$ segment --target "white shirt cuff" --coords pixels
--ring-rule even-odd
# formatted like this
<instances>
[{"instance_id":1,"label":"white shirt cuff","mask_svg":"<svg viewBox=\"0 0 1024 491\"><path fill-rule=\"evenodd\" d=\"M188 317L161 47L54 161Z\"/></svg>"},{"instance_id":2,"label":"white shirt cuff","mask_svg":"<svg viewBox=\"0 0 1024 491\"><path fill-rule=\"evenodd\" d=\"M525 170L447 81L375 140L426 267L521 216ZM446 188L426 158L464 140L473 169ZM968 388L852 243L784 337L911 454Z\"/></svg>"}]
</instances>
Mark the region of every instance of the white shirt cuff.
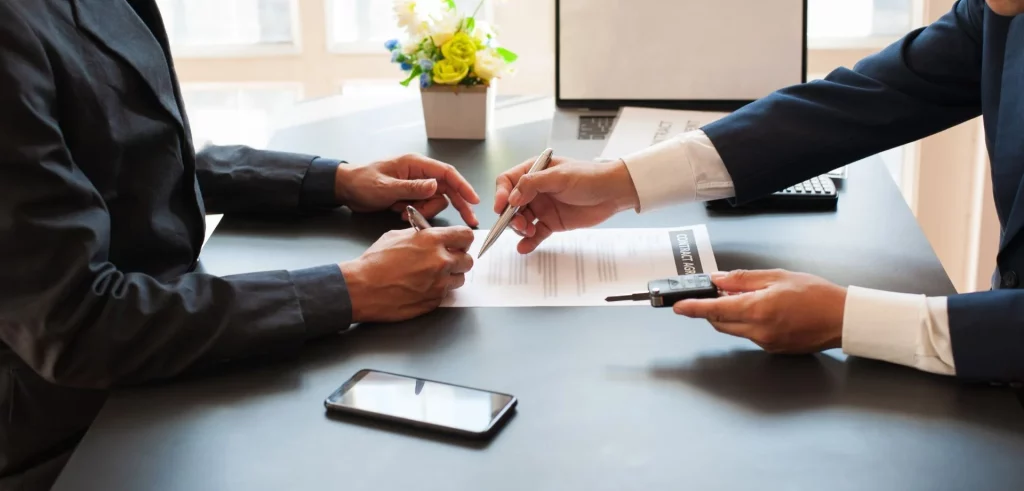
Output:
<instances>
[{"instance_id":1,"label":"white shirt cuff","mask_svg":"<svg viewBox=\"0 0 1024 491\"><path fill-rule=\"evenodd\" d=\"M844 312L842 348L846 354L899 364L938 374L953 375L955 371L950 340L946 298L888 292L856 287L849 287Z\"/></svg>"},{"instance_id":2,"label":"white shirt cuff","mask_svg":"<svg viewBox=\"0 0 1024 491\"><path fill-rule=\"evenodd\" d=\"M733 182L720 156L711 141L704 132L699 130L685 133L623 158L635 186L640 204L637 211L642 212L666 207L674 204L732 197L734 193Z\"/></svg>"}]
</instances>

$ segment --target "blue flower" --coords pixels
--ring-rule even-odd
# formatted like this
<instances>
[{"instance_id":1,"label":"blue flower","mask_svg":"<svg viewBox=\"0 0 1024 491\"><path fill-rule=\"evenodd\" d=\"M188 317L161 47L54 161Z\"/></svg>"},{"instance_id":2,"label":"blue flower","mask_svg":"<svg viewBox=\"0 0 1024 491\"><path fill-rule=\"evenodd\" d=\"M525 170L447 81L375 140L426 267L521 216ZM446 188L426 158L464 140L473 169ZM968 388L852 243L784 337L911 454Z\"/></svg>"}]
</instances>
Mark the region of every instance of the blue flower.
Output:
<instances>
[{"instance_id":1,"label":"blue flower","mask_svg":"<svg viewBox=\"0 0 1024 491\"><path fill-rule=\"evenodd\" d=\"M393 51L392 54L391 62L394 63L399 62L399 60L402 55L397 51Z\"/></svg>"},{"instance_id":2,"label":"blue flower","mask_svg":"<svg viewBox=\"0 0 1024 491\"><path fill-rule=\"evenodd\" d=\"M420 77L420 84L421 88L426 88L430 87L433 83L430 73L422 73Z\"/></svg>"},{"instance_id":3,"label":"blue flower","mask_svg":"<svg viewBox=\"0 0 1024 491\"><path fill-rule=\"evenodd\" d=\"M402 71L408 71L412 70L413 66L412 64L406 62L402 62L400 66Z\"/></svg>"},{"instance_id":4,"label":"blue flower","mask_svg":"<svg viewBox=\"0 0 1024 491\"><path fill-rule=\"evenodd\" d=\"M391 39L386 42L384 46L389 51L393 51L399 47L399 41L396 39Z\"/></svg>"},{"instance_id":5,"label":"blue flower","mask_svg":"<svg viewBox=\"0 0 1024 491\"><path fill-rule=\"evenodd\" d=\"M423 59L419 60L419 62L420 67L425 71L429 71L433 69L434 64L432 60L428 59Z\"/></svg>"}]
</instances>

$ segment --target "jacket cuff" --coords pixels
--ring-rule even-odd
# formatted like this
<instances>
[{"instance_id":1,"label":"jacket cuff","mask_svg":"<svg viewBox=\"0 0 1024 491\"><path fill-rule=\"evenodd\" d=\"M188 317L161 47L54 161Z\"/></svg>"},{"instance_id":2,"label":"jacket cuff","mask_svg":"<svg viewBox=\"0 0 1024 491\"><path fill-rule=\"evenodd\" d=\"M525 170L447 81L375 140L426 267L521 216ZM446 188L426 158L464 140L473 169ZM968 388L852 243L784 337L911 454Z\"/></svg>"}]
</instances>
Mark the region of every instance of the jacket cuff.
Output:
<instances>
[{"instance_id":1,"label":"jacket cuff","mask_svg":"<svg viewBox=\"0 0 1024 491\"><path fill-rule=\"evenodd\" d=\"M298 270L289 272L297 293L306 329L306 340L338 332L349 327L352 322L352 304L346 283L340 269L336 264Z\"/></svg>"},{"instance_id":2,"label":"jacket cuff","mask_svg":"<svg viewBox=\"0 0 1024 491\"><path fill-rule=\"evenodd\" d=\"M343 162L335 159L318 158L313 159L302 181L300 196L300 207L305 208L334 208L340 206L335 196L335 181L338 168Z\"/></svg>"},{"instance_id":3,"label":"jacket cuff","mask_svg":"<svg viewBox=\"0 0 1024 491\"><path fill-rule=\"evenodd\" d=\"M1024 382L1024 358L1020 353L1020 347L1024 345L1024 329L1020 328L1018 319L1022 318L1024 291L1010 289L1000 289L989 291L948 296L948 311L952 346L958 377L966 381L979 382L1012 383Z\"/></svg>"}]
</instances>

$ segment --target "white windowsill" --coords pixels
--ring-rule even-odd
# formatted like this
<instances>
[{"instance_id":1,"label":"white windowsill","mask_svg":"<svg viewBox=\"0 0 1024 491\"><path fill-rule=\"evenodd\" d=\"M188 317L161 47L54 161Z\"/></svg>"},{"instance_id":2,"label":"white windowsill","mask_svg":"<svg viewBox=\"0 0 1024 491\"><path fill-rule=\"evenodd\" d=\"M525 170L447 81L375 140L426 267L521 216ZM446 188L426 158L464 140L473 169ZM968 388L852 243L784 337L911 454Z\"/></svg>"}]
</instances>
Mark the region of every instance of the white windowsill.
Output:
<instances>
[{"instance_id":1,"label":"white windowsill","mask_svg":"<svg viewBox=\"0 0 1024 491\"><path fill-rule=\"evenodd\" d=\"M382 57L390 57L390 53L385 49L384 42L370 42L355 42L333 43L328 45L328 51L333 54L360 55L379 55Z\"/></svg>"},{"instance_id":2,"label":"white windowsill","mask_svg":"<svg viewBox=\"0 0 1024 491\"><path fill-rule=\"evenodd\" d=\"M171 50L174 58L181 59L242 58L281 57L301 55L302 49L296 42L292 44L263 44L247 45L183 46L172 46Z\"/></svg>"}]
</instances>

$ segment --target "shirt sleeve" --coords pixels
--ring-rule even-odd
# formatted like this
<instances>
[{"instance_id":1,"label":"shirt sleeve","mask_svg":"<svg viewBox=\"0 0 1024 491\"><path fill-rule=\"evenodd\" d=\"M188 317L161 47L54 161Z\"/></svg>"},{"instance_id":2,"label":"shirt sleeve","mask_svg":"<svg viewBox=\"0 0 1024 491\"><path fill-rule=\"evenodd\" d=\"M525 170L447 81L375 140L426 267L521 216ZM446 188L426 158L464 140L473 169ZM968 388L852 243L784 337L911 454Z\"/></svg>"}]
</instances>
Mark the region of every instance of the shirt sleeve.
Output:
<instances>
[{"instance_id":1,"label":"shirt sleeve","mask_svg":"<svg viewBox=\"0 0 1024 491\"><path fill-rule=\"evenodd\" d=\"M735 193L732 179L722 159L709 138L703 131L698 130L685 133L623 158L637 191L640 204L636 212L644 212L686 202L703 201L733 197Z\"/></svg>"},{"instance_id":2,"label":"shirt sleeve","mask_svg":"<svg viewBox=\"0 0 1024 491\"><path fill-rule=\"evenodd\" d=\"M947 298L889 292L855 287L849 287L844 314L842 344L843 351L849 355L875 359L902 365L937 374L955 375L955 371L947 310Z\"/></svg>"},{"instance_id":3,"label":"shirt sleeve","mask_svg":"<svg viewBox=\"0 0 1024 491\"><path fill-rule=\"evenodd\" d=\"M338 168L343 162L336 159L316 158L311 163L302 181L300 196L300 207L305 208L334 208L339 206L335 193L336 181L336 175Z\"/></svg>"}]
</instances>

